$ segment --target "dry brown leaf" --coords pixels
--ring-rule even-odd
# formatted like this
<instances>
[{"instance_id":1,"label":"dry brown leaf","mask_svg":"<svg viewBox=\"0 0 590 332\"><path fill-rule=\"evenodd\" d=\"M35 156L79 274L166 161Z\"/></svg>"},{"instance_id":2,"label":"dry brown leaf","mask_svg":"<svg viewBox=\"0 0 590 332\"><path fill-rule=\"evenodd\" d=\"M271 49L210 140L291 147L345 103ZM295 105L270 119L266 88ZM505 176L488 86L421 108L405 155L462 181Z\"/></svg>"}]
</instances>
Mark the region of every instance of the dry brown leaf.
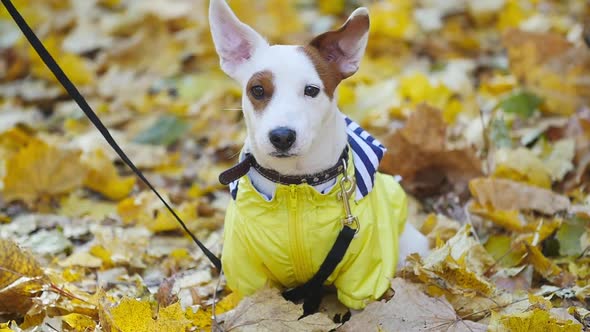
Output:
<instances>
[{"instance_id":1,"label":"dry brown leaf","mask_svg":"<svg viewBox=\"0 0 590 332\"><path fill-rule=\"evenodd\" d=\"M43 287L49 284L49 280L38 263L30 253L24 251L16 244L10 240L0 238L0 300L0 313L21 314L25 314L33 304L32 299L38 293L42 291Z\"/></svg>"},{"instance_id":2,"label":"dry brown leaf","mask_svg":"<svg viewBox=\"0 0 590 332\"><path fill-rule=\"evenodd\" d=\"M385 173L401 176L404 187L412 193L426 195L439 192L446 183L450 183L457 192L463 192L466 188L469 180L482 174L481 167L481 162L473 149L451 149L447 147L445 135L446 129L441 113L438 109L422 104L416 110L409 118L405 127L391 134L383 140L384 144L388 149L380 165L380 170Z\"/></svg>"},{"instance_id":3,"label":"dry brown leaf","mask_svg":"<svg viewBox=\"0 0 590 332\"><path fill-rule=\"evenodd\" d=\"M499 210L532 210L544 213L548 215L567 210L570 206L570 202L568 198L545 189L509 180L486 178L478 178L470 181L469 186L471 193L481 206L489 206Z\"/></svg>"},{"instance_id":4,"label":"dry brown leaf","mask_svg":"<svg viewBox=\"0 0 590 332\"><path fill-rule=\"evenodd\" d=\"M299 319L303 314L303 309L301 305L294 304L283 299L278 290L274 289L263 289L254 295L243 300L227 317L223 326L226 331L264 332L287 331L329 331L339 326L333 322L326 315L319 313Z\"/></svg>"},{"instance_id":5,"label":"dry brown leaf","mask_svg":"<svg viewBox=\"0 0 590 332\"><path fill-rule=\"evenodd\" d=\"M451 332L468 331L486 331L487 327L485 325L462 319L456 315L454 309L444 297L436 298L430 297L423 293L419 286L400 278L395 278L392 282L392 287L395 292L394 297L388 302L375 302L368 305L363 312L354 316L338 330L345 331L371 331L375 330L382 331L447 331Z\"/></svg>"}]
</instances>

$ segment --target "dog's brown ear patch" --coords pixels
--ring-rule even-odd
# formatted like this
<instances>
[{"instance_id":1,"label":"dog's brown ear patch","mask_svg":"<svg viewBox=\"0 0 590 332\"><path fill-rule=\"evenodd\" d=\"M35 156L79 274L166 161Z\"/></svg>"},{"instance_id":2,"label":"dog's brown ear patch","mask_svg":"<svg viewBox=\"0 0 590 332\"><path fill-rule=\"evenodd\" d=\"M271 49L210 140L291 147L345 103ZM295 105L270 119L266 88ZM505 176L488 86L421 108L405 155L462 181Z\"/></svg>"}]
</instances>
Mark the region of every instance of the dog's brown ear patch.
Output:
<instances>
[{"instance_id":1,"label":"dog's brown ear patch","mask_svg":"<svg viewBox=\"0 0 590 332\"><path fill-rule=\"evenodd\" d=\"M262 71L254 74L250 79L247 84L246 91L247 95L255 110L259 112L263 111L267 106L270 102L273 96L275 90L274 81L274 74L270 71Z\"/></svg>"},{"instance_id":2,"label":"dog's brown ear patch","mask_svg":"<svg viewBox=\"0 0 590 332\"><path fill-rule=\"evenodd\" d=\"M320 76L328 82L326 86L334 89L340 81L353 75L358 69L367 44L370 22L368 11L364 8L359 8L353 12L345 24L337 30L324 33L314 38L305 49L306 52L312 59Z\"/></svg>"},{"instance_id":3,"label":"dog's brown ear patch","mask_svg":"<svg viewBox=\"0 0 590 332\"><path fill-rule=\"evenodd\" d=\"M333 98L335 91L337 87L343 78L336 64L328 61L321 55L319 50L315 47L311 45L306 46L301 48L301 49L309 58L313 64L319 76L323 83L325 92L331 100Z\"/></svg>"}]
</instances>

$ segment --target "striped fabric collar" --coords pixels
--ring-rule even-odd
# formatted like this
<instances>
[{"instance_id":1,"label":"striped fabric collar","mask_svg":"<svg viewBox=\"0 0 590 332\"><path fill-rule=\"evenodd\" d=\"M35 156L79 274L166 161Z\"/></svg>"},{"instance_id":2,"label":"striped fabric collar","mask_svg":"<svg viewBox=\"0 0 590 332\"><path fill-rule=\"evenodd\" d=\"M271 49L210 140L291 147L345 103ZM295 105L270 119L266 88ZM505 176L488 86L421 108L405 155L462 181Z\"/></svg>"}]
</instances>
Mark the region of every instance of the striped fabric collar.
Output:
<instances>
[{"instance_id":1,"label":"striped fabric collar","mask_svg":"<svg viewBox=\"0 0 590 332\"><path fill-rule=\"evenodd\" d=\"M345 120L347 125L348 143L352 151L354 165L355 167L356 193L355 198L358 202L372 191L375 177L379 164L386 150L383 145L355 122L345 116ZM234 200L237 198L239 179L229 184L231 194Z\"/></svg>"}]
</instances>

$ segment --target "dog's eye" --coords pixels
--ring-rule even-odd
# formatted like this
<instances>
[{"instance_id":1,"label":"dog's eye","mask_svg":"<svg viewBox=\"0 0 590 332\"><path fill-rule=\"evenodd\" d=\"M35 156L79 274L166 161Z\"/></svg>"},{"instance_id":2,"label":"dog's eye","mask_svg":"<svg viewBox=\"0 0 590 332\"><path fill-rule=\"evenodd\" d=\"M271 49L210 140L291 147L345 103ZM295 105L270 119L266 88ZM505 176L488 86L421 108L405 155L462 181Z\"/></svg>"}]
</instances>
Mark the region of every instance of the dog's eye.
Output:
<instances>
[{"instance_id":1,"label":"dog's eye","mask_svg":"<svg viewBox=\"0 0 590 332\"><path fill-rule=\"evenodd\" d=\"M259 85L258 85L251 87L251 93L254 98L259 100L264 98L265 92L263 87Z\"/></svg>"},{"instance_id":2,"label":"dog's eye","mask_svg":"<svg viewBox=\"0 0 590 332\"><path fill-rule=\"evenodd\" d=\"M314 98L319 94L320 90L318 87L311 85L307 85L305 88L304 92L306 96L308 96Z\"/></svg>"}]
</instances>

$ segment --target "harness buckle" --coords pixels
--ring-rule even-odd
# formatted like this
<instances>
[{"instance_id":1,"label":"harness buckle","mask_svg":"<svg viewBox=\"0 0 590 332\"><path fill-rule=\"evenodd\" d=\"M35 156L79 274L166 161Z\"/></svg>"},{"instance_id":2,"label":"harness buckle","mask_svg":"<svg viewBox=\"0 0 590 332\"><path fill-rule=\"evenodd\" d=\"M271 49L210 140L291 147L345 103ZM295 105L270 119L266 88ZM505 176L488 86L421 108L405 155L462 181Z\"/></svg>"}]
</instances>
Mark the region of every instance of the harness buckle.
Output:
<instances>
[{"instance_id":1,"label":"harness buckle","mask_svg":"<svg viewBox=\"0 0 590 332\"><path fill-rule=\"evenodd\" d=\"M348 177L346 164L343 160L343 176L339 182L340 188L337 198L343 202L343 207L345 216L342 220L342 225L343 227L347 226L355 230L355 235L359 233L360 227L360 223L357 217L353 215L351 209L349 199L354 194L356 186L355 180Z\"/></svg>"}]
</instances>

